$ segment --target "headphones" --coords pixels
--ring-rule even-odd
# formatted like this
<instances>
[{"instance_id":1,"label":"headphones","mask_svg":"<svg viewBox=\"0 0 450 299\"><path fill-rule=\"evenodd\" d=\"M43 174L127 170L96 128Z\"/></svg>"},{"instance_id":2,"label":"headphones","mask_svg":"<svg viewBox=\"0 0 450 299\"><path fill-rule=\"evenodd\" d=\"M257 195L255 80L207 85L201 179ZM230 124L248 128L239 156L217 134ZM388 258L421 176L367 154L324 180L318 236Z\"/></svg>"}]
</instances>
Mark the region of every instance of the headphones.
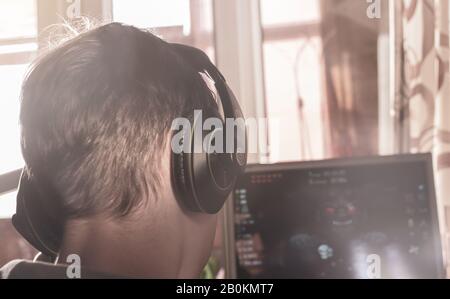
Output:
<instances>
[{"instance_id":1,"label":"headphones","mask_svg":"<svg viewBox=\"0 0 450 299\"><path fill-rule=\"evenodd\" d=\"M233 189L238 176L242 173L247 163L247 135L245 127L233 126L234 140L233 147L227 146L227 126L224 121L231 119L243 119L243 114L238 102L232 91L227 84L225 78L209 59L205 53L198 49L184 45L167 43L170 49L185 62L189 64L195 72L207 74L214 82L220 101L222 110L218 107L218 115L223 111L222 127L209 130L202 130L201 150L195 136L195 127L204 125L198 118L190 117L192 128L188 137L182 140L183 147L191 150L178 153L172 151L171 162L171 179L176 199L185 210L196 213L215 214L219 212ZM43 254L53 259L57 257L62 242L64 222L62 215L60 201L56 200L58 194L51 185L25 167L20 180L18 191L16 213L12 219L13 224L17 231L32 245ZM205 143L210 148L216 144L218 136L223 136L223 146L227 153L207 150L203 149ZM238 136L245 136L245 148L238 148ZM206 115L206 118L218 116Z\"/></svg>"}]
</instances>

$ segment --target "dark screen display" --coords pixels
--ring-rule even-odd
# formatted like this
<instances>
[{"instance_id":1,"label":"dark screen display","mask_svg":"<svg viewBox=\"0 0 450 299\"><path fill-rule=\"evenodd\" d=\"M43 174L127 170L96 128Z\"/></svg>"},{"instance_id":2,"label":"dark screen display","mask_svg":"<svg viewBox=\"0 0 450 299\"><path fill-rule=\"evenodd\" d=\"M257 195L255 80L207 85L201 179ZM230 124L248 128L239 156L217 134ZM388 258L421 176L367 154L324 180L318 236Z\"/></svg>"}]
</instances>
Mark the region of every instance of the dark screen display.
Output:
<instances>
[{"instance_id":1,"label":"dark screen display","mask_svg":"<svg viewBox=\"0 0 450 299\"><path fill-rule=\"evenodd\" d=\"M238 278L438 278L436 238L436 227L433 223L434 208L429 197L432 179L428 178L424 161L403 163L382 163L378 164L260 172L248 173L240 179L234 194L236 252Z\"/></svg>"}]
</instances>

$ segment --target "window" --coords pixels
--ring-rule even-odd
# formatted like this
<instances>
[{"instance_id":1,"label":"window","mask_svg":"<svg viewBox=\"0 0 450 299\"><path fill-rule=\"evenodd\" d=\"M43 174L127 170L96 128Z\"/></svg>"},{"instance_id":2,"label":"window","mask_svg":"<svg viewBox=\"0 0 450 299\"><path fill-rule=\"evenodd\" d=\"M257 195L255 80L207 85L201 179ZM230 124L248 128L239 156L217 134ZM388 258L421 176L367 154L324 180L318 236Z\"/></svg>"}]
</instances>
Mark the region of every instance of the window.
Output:
<instances>
[{"instance_id":1,"label":"window","mask_svg":"<svg viewBox=\"0 0 450 299\"><path fill-rule=\"evenodd\" d=\"M283 0L282 2L270 0L261 0L261 17L262 25L267 28L272 28L281 26L310 23L317 23L320 19L319 1L315 0L310 1L300 0Z\"/></svg>"},{"instance_id":2,"label":"window","mask_svg":"<svg viewBox=\"0 0 450 299\"><path fill-rule=\"evenodd\" d=\"M135 5L130 5L130 1L118 0L113 1L113 14L114 20L142 28L150 28L179 27L185 36L189 35L191 26L189 0L176 0L156 1L140 0L132 2Z\"/></svg>"},{"instance_id":3,"label":"window","mask_svg":"<svg viewBox=\"0 0 450 299\"><path fill-rule=\"evenodd\" d=\"M19 99L22 80L28 65L37 49L36 34L37 29L36 10L36 4L34 0L26 0L12 1L0 0L0 80L2 83L0 107L0 139L2 142L2 149L0 157L0 174L2 174L22 167L23 165L19 143L19 129L18 125L19 105Z\"/></svg>"},{"instance_id":4,"label":"window","mask_svg":"<svg viewBox=\"0 0 450 299\"><path fill-rule=\"evenodd\" d=\"M388 32L385 22L389 18L373 19L367 18L367 5L365 1L289 0L284 1L260 0L261 18L263 38L263 57L267 114L269 118L277 120L278 126L269 130L269 143L278 149L270 155L270 162L310 160L348 156L370 155L379 153L379 103L383 95L378 93L378 87L389 77L385 67L388 63L388 55L382 45L383 38Z\"/></svg>"},{"instance_id":5,"label":"window","mask_svg":"<svg viewBox=\"0 0 450 299\"><path fill-rule=\"evenodd\" d=\"M316 159L324 157L324 147L322 134L318 133L323 131L321 119L322 87L320 83L321 75L321 52L322 42L319 31L320 17L319 0L291 0L281 3L279 1L261 0L261 13L264 43L263 47L265 72L266 106L269 117L277 119L280 132L290 132L290 134L280 134L276 132L269 134L269 138L279 138L279 140L269 140L270 144L278 144L279 157L270 158L281 161L285 160Z\"/></svg>"},{"instance_id":6,"label":"window","mask_svg":"<svg viewBox=\"0 0 450 299\"><path fill-rule=\"evenodd\" d=\"M19 113L19 103L21 84L29 63L33 58L37 50L37 12L35 0L18 0L12 1L4 0L0 0L0 80L1 84L0 95L0 138L1 142L0 161L0 175L22 168L24 164L20 148ZM0 218L10 218L15 210L15 192L0 196ZM0 190L1 194L10 190Z\"/></svg>"},{"instance_id":7,"label":"window","mask_svg":"<svg viewBox=\"0 0 450 299\"><path fill-rule=\"evenodd\" d=\"M17 0L13 1L7 0L0 0L0 37L3 41L4 39L31 38L35 38L37 33L36 8L35 0Z\"/></svg>"},{"instance_id":8,"label":"window","mask_svg":"<svg viewBox=\"0 0 450 299\"><path fill-rule=\"evenodd\" d=\"M192 45L203 50L214 60L213 14L212 9L212 0L167 0L163 1L157 0L137 0L132 3L135 5L130 5L130 2L125 0L113 0L113 20L115 21L133 25L140 28L149 29L169 42L175 42Z\"/></svg>"}]
</instances>

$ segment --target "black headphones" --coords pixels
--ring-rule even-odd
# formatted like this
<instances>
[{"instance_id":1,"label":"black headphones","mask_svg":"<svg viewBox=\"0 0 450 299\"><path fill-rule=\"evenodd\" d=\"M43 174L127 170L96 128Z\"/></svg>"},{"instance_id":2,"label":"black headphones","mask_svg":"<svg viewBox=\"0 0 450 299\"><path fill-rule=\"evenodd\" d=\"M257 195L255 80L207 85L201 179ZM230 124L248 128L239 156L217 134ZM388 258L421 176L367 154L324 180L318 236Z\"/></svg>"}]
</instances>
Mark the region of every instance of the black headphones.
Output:
<instances>
[{"instance_id":1,"label":"black headphones","mask_svg":"<svg viewBox=\"0 0 450 299\"><path fill-rule=\"evenodd\" d=\"M237 178L243 171L247 163L247 138L245 126L233 126L234 142L233 147L227 146L227 127L224 121L229 120L243 119L243 115L237 100L219 70L214 66L205 53L198 49L180 44L168 44L169 48L193 68L196 72L208 75L214 82L223 110L222 128L215 128L211 131L202 130L202 141L209 136L208 144L212 146L215 138L211 138L220 132L224 136L223 143L224 148L229 150L218 153L197 148L196 138L193 129L188 138L183 139L183 147L191 150L172 154L171 163L171 180L177 200L184 209L193 212L211 214L215 214L219 212L233 189ZM22 173L19 185L16 213L12 219L13 224L18 232L39 251L51 258L56 258L62 242L64 221L58 200L54 200L59 196L50 185L25 168ZM244 136L244 146L238 146L238 138ZM198 119L191 119L192 126L201 125ZM203 118L218 117L210 115L203 115ZM202 147L205 142L201 142Z\"/></svg>"}]
</instances>

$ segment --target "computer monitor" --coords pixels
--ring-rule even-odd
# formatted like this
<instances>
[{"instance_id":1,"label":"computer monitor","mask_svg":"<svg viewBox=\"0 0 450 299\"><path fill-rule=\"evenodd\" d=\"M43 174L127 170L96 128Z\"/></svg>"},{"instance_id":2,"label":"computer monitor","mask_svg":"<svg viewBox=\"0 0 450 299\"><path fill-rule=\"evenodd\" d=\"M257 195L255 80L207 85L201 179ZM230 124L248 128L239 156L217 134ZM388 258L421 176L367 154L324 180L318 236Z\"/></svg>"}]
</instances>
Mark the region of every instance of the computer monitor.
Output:
<instances>
[{"instance_id":1,"label":"computer monitor","mask_svg":"<svg viewBox=\"0 0 450 299\"><path fill-rule=\"evenodd\" d=\"M259 165L249 166L245 174L239 179L233 196L234 212L233 253L236 278L359 278L443 278L443 262L439 231L431 154L388 157L361 158L275 165Z\"/></svg>"}]
</instances>

